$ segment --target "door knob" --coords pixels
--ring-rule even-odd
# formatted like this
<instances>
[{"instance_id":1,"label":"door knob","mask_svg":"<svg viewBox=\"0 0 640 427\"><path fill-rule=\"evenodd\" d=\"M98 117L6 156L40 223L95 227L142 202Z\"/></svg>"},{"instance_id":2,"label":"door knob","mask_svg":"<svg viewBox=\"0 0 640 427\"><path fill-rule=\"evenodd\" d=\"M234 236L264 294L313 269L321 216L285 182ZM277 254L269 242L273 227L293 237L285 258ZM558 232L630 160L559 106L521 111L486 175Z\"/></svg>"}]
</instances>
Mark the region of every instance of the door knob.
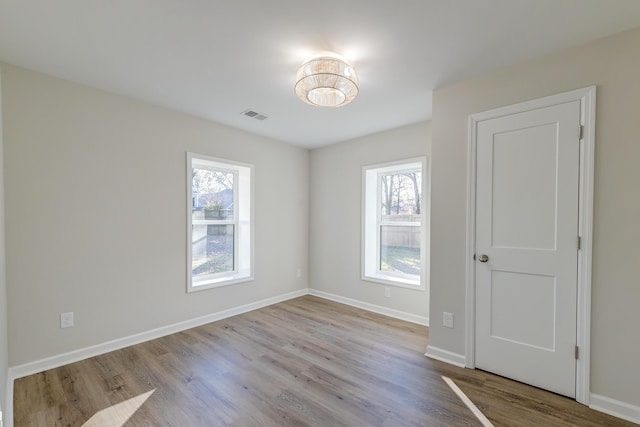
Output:
<instances>
[{"instance_id":1,"label":"door knob","mask_svg":"<svg viewBox=\"0 0 640 427\"><path fill-rule=\"evenodd\" d=\"M488 262L489 258L488 255L484 254L483 254L479 256L478 259L480 262L484 263Z\"/></svg>"}]
</instances>

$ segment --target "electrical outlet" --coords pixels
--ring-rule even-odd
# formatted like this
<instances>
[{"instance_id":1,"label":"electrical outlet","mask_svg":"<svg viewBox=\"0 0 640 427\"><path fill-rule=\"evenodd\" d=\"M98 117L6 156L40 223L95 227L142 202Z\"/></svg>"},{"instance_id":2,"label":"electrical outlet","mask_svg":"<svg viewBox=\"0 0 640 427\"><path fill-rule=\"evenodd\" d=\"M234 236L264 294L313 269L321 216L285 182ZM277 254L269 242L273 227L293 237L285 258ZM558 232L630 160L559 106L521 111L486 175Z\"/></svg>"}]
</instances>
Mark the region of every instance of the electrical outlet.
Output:
<instances>
[{"instance_id":1,"label":"electrical outlet","mask_svg":"<svg viewBox=\"0 0 640 427\"><path fill-rule=\"evenodd\" d=\"M302 272L300 268L298 268L297 271L296 276L297 274L297 278L301 278Z\"/></svg>"},{"instance_id":2,"label":"electrical outlet","mask_svg":"<svg viewBox=\"0 0 640 427\"><path fill-rule=\"evenodd\" d=\"M384 293L385 297L389 298L391 297L390 292L390 287L385 287L384 289Z\"/></svg>"},{"instance_id":3,"label":"electrical outlet","mask_svg":"<svg viewBox=\"0 0 640 427\"><path fill-rule=\"evenodd\" d=\"M68 312L66 313L61 313L60 316L60 328L66 328L73 327L74 325L74 313L72 312Z\"/></svg>"},{"instance_id":4,"label":"electrical outlet","mask_svg":"<svg viewBox=\"0 0 640 427\"><path fill-rule=\"evenodd\" d=\"M452 313L444 312L443 315L443 326L449 328L454 328L454 316Z\"/></svg>"}]
</instances>

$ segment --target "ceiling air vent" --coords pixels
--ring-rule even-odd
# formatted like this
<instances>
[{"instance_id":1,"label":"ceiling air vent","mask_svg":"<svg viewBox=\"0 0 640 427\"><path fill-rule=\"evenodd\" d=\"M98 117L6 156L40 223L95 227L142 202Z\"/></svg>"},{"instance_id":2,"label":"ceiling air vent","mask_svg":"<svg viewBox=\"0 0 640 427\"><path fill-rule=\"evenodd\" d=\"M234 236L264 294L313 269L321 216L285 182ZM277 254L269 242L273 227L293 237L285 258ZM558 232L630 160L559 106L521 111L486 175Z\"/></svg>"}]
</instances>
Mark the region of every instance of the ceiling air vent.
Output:
<instances>
[{"instance_id":1,"label":"ceiling air vent","mask_svg":"<svg viewBox=\"0 0 640 427\"><path fill-rule=\"evenodd\" d=\"M254 119L262 121L262 120L266 120L268 117L267 115L259 113L250 109L248 109L243 111L242 110L241 114Z\"/></svg>"}]
</instances>

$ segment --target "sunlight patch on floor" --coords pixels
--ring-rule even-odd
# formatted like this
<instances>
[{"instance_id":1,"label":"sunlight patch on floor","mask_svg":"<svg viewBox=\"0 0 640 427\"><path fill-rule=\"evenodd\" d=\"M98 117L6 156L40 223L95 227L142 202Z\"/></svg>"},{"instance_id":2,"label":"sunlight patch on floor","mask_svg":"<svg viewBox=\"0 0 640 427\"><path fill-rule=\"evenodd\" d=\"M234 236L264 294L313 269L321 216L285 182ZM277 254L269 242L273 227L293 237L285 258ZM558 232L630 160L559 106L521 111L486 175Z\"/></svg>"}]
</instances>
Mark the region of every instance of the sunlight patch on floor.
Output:
<instances>
[{"instance_id":1,"label":"sunlight patch on floor","mask_svg":"<svg viewBox=\"0 0 640 427\"><path fill-rule=\"evenodd\" d=\"M485 427L494 427L493 425L479 409L475 405L450 378L442 376L442 378L447 384L471 411L482 424Z\"/></svg>"},{"instance_id":2,"label":"sunlight patch on floor","mask_svg":"<svg viewBox=\"0 0 640 427\"><path fill-rule=\"evenodd\" d=\"M122 427L131 417L145 402L155 391L155 389L152 390L127 400L111 406L100 411L93 415L82 427Z\"/></svg>"}]
</instances>

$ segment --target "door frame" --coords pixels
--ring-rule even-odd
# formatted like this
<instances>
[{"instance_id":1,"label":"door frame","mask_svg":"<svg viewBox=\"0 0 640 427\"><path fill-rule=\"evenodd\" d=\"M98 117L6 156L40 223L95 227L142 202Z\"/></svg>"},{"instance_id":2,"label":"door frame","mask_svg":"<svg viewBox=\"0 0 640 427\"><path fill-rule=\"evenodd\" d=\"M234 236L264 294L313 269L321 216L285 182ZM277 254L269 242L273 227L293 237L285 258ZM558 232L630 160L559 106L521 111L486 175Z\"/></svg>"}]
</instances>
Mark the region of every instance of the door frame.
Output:
<instances>
[{"instance_id":1,"label":"door frame","mask_svg":"<svg viewBox=\"0 0 640 427\"><path fill-rule=\"evenodd\" d=\"M475 238L476 198L477 124L483 121L573 101L581 101L580 122L582 126L582 139L580 143L580 153L578 224L581 246L578 252L577 317L576 343L579 348L579 356L576 362L576 401L585 405L590 404L590 352L591 306L592 244L594 175L595 123L596 101L596 85L470 115L468 134L466 258L465 341L465 364L467 368L475 369L475 306L476 294L475 271L476 263L474 259L476 243Z\"/></svg>"}]
</instances>

